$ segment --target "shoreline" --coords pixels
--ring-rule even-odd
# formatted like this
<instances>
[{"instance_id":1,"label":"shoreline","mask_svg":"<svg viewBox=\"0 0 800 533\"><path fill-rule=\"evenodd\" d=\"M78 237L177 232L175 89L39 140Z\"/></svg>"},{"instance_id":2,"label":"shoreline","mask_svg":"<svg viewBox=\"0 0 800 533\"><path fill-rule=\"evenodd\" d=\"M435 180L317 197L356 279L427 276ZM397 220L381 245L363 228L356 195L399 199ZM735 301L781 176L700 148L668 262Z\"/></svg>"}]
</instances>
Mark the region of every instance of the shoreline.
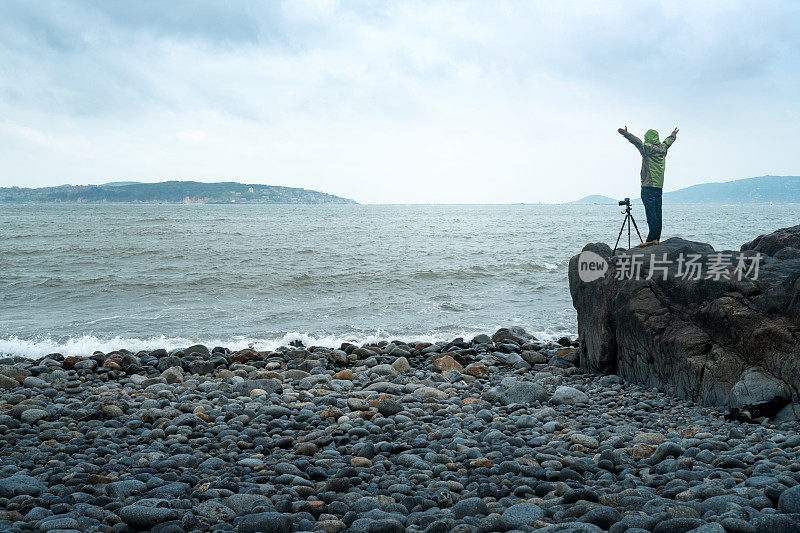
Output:
<instances>
[{"instance_id":1,"label":"shoreline","mask_svg":"<svg viewBox=\"0 0 800 533\"><path fill-rule=\"evenodd\" d=\"M287 346L268 352L192 346L178 352L98 353L86 358L55 356L34 360L5 357L0 363L0 446L9 452L0 457L0 528L11 531L60 529L84 531L398 531L582 531L686 531L709 524L707 531L772 531L800 526L800 438L795 427L725 422L721 408L699 406L652 389L623 382L619 377L584 374L576 366L576 348L541 343L519 328L503 328L492 334L434 344L343 345L338 348Z\"/></svg>"},{"instance_id":2,"label":"shoreline","mask_svg":"<svg viewBox=\"0 0 800 533\"><path fill-rule=\"evenodd\" d=\"M0 339L0 358L17 356L35 360L57 352L65 356L89 355L95 351L107 353L124 350L134 353L163 349L171 351L197 344L201 344L210 347L221 346L233 351L251 347L259 351L270 351L299 340L307 346L316 346L335 348L344 343L361 344L387 342L404 338L406 343L429 342L445 342L461 336L470 339L481 332L480 328L465 328L464 330L447 333L433 333L411 336L400 334L395 336L379 330L373 333L327 334L316 334L305 332L291 331L273 336L258 337L246 336L236 336L226 339L196 339L180 336L168 336L164 335L140 338L130 337L100 337L93 334L82 334L64 338L40 337L31 339L10 335ZM577 337L577 324L572 328L561 326L555 326L542 330L533 331L533 335L543 343L554 342L560 338L567 337L574 341Z\"/></svg>"}]
</instances>

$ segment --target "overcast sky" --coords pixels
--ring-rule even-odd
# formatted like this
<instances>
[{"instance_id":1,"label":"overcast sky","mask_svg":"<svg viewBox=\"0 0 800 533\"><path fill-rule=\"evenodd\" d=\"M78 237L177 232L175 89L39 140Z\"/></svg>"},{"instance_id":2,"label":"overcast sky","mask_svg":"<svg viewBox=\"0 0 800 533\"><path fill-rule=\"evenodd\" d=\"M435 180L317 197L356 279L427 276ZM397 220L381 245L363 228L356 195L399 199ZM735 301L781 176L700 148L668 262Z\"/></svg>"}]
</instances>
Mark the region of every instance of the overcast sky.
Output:
<instances>
[{"instance_id":1,"label":"overcast sky","mask_svg":"<svg viewBox=\"0 0 800 533\"><path fill-rule=\"evenodd\" d=\"M664 137L677 125L682 130L668 157L665 191L703 182L773 174L800 174L800 3L759 1L503 2L304 2L140 2L34 2L0 1L0 186L28 186L178 179L251 182L317 189L367 202L504 203L571 200L591 193L638 197L639 154L615 130L624 125L639 135L652 126Z\"/></svg>"}]
</instances>

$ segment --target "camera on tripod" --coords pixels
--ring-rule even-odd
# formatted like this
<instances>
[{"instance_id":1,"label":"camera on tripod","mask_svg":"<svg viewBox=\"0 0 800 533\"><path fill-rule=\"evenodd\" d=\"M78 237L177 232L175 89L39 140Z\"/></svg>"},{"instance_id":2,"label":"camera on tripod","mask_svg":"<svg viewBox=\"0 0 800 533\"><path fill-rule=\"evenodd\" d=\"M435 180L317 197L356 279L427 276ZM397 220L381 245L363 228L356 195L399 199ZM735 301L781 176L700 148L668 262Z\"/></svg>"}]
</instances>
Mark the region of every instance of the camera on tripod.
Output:
<instances>
[{"instance_id":1,"label":"camera on tripod","mask_svg":"<svg viewBox=\"0 0 800 533\"><path fill-rule=\"evenodd\" d=\"M635 220L632 215L630 198L626 198L618 202L618 206L624 206L623 214L625 214L625 217L612 253L616 253L619 242L626 225L628 230L628 249L630 249L631 243L631 224L632 222L641 243L642 242L642 238Z\"/></svg>"}]
</instances>

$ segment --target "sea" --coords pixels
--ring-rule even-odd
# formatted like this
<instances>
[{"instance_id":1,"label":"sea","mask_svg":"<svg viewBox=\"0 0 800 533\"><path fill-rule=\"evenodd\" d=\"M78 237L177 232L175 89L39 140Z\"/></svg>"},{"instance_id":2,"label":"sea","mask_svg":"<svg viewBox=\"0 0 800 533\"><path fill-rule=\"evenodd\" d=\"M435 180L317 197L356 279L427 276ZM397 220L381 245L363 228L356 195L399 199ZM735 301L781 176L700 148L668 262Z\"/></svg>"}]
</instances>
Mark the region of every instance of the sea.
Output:
<instances>
[{"instance_id":1,"label":"sea","mask_svg":"<svg viewBox=\"0 0 800 533\"><path fill-rule=\"evenodd\" d=\"M493 332L500 327L518 325L543 339L577 335L577 323L569 292L567 274L569 258L589 242L615 243L623 218L620 207L610 205L170 205L0 204L0 354L40 357L55 352L70 355L91 354L94 350L173 348L200 342L210 346L273 348L298 339L308 345L337 346L341 343L385 340L445 340ZM718 250L735 250L758 235L799 223L800 205L664 205L664 238L675 236L711 243ZM634 206L634 215L644 234L647 226L641 206Z\"/></svg>"}]
</instances>

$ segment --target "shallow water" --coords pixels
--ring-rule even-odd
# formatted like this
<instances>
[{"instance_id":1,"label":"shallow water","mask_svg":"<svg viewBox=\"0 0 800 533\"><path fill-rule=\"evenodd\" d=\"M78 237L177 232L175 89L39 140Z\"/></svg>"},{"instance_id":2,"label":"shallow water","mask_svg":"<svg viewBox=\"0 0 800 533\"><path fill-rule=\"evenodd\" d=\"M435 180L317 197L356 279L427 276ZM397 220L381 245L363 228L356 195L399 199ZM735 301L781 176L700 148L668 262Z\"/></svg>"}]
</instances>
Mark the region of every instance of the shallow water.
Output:
<instances>
[{"instance_id":1,"label":"shallow water","mask_svg":"<svg viewBox=\"0 0 800 533\"><path fill-rule=\"evenodd\" d=\"M0 352L37 357L56 350L68 354L110 349L184 346L190 342L267 348L297 338L321 344L388 338L442 339L493 331L500 326L519 325L542 336L577 333L567 282L567 261L587 242L605 241L613 246L623 217L616 206L488 205L320 205L0 205ZM716 249L735 249L759 234L798 223L799 205L761 206L664 206L664 238L675 235L711 243ZM647 228L640 206L634 212L643 231Z\"/></svg>"}]
</instances>

